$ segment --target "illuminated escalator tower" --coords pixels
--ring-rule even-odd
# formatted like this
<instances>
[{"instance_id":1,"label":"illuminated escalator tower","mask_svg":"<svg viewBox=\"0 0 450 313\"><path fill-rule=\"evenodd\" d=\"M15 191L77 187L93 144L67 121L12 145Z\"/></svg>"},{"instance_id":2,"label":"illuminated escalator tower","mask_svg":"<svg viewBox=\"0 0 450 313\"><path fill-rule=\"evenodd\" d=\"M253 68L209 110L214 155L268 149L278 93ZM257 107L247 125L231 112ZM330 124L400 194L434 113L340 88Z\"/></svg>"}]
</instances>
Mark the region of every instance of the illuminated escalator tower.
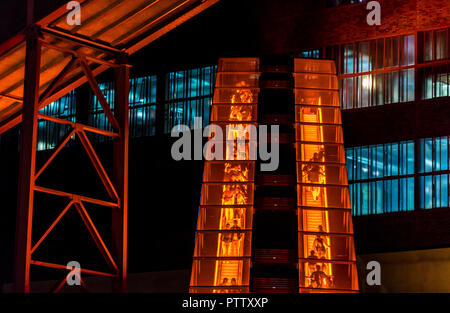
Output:
<instances>
[{"instance_id":1,"label":"illuminated escalator tower","mask_svg":"<svg viewBox=\"0 0 450 313\"><path fill-rule=\"evenodd\" d=\"M297 178L299 292L358 292L358 285L352 223L339 100L338 83L334 62L325 60L294 59L295 137ZM221 127L225 139L221 144L225 153L224 160L205 161L201 200L199 212L190 285L190 292L222 293L249 292L251 248L255 179L255 161L249 159L251 147L256 145L256 134L245 133L246 142L244 146L237 145L236 138L243 134L226 126L256 125L259 88L259 58L220 59L218 69L210 122ZM244 159L238 159L237 155L245 155Z\"/></svg>"},{"instance_id":2,"label":"illuminated escalator tower","mask_svg":"<svg viewBox=\"0 0 450 313\"><path fill-rule=\"evenodd\" d=\"M358 282L354 246L350 199L349 195L342 127L339 103L338 81L334 62L326 60L295 59L294 68L295 120L297 163L297 177L299 248L299 292L358 292Z\"/></svg>"},{"instance_id":3,"label":"illuminated escalator tower","mask_svg":"<svg viewBox=\"0 0 450 313\"><path fill-rule=\"evenodd\" d=\"M210 133L210 139L222 146L225 155L223 160L205 160L201 200L197 227L195 247L190 286L190 292L226 293L231 292L249 292L249 281L251 249L251 236L253 212L254 179L255 173L255 160L249 160L251 146L256 148L256 133L242 131L249 125L256 125L256 117L259 87L259 60L255 58L242 58L238 59L220 59L219 62L210 120L211 124L219 125L222 130L224 141L218 143L214 133ZM239 144L237 139L245 138L245 145Z\"/></svg>"}]
</instances>

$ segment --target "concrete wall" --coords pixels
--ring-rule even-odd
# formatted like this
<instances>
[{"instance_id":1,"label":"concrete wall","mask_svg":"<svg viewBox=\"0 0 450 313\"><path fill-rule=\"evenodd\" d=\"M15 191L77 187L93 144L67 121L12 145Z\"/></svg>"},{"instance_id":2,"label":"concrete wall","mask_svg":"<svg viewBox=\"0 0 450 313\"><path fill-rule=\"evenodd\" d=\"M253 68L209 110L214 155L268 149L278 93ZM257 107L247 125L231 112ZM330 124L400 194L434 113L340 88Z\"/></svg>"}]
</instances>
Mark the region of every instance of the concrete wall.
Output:
<instances>
[{"instance_id":1,"label":"concrete wall","mask_svg":"<svg viewBox=\"0 0 450 313\"><path fill-rule=\"evenodd\" d=\"M361 292L368 293L446 293L450 292L450 248L420 250L400 252L373 254L358 255L358 267L360 286ZM369 271L365 269L366 264L371 261L378 261L381 266L381 286L368 286L366 283L366 276Z\"/></svg>"}]
</instances>

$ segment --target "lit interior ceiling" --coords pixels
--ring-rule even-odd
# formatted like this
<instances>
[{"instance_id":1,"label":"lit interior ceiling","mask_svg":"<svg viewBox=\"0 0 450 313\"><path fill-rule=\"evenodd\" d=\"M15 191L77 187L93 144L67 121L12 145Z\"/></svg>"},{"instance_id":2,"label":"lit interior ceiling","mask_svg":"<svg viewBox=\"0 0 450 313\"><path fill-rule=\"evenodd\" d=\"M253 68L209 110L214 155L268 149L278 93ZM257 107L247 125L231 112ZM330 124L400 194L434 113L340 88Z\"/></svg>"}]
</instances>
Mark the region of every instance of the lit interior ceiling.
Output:
<instances>
[{"instance_id":1,"label":"lit interior ceiling","mask_svg":"<svg viewBox=\"0 0 450 313\"><path fill-rule=\"evenodd\" d=\"M81 25L68 25L67 20L68 10L63 6L35 24L41 29L42 47L40 85L40 109L51 103L87 81L80 66L75 66L75 62L70 60L81 57L86 60L95 76L114 65L123 53L132 54L144 47L166 33L214 4L220 0L79 0L81 7ZM26 49L25 40L25 30L0 45L0 134L6 131L21 122L22 101L23 93ZM52 86L52 82L61 75L63 70L65 75L56 86Z\"/></svg>"}]
</instances>

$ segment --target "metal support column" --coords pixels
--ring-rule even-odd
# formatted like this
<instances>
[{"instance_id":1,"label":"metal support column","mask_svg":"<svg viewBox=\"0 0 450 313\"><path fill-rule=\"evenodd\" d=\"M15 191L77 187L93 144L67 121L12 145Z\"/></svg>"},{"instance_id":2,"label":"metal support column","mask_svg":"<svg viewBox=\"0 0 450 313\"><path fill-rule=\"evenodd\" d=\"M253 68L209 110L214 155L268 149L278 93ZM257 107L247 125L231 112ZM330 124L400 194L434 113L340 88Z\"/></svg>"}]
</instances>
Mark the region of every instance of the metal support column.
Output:
<instances>
[{"instance_id":1,"label":"metal support column","mask_svg":"<svg viewBox=\"0 0 450 313\"><path fill-rule=\"evenodd\" d=\"M115 69L115 84L116 86L114 115L119 125L120 133L119 137L114 139L114 148L113 169L114 167L113 180L119 196L119 207L113 209L112 218L112 251L119 270L119 276L114 285L114 291L119 292L126 292L127 262L127 235L128 213L128 165L129 133L128 103L129 91L129 69L125 64Z\"/></svg>"},{"instance_id":2,"label":"metal support column","mask_svg":"<svg viewBox=\"0 0 450 313\"><path fill-rule=\"evenodd\" d=\"M29 292L30 265L31 255L31 242L33 211L34 194L33 193L35 178L35 167L37 135L37 120L39 97L39 84L40 68L41 46L36 29L32 29L28 34L26 46L26 58L24 80L23 122L21 130L19 172L18 201L16 224L15 255L14 287L16 292Z\"/></svg>"}]
</instances>

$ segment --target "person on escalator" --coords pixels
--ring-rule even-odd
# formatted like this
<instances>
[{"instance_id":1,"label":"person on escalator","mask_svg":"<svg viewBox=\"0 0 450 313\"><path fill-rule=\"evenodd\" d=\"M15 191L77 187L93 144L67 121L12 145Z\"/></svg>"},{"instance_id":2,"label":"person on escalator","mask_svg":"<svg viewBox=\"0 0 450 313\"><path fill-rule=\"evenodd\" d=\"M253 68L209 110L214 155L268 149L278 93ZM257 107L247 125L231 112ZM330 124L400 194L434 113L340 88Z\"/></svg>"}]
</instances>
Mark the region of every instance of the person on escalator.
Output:
<instances>
[{"instance_id":1,"label":"person on escalator","mask_svg":"<svg viewBox=\"0 0 450 313\"><path fill-rule=\"evenodd\" d=\"M237 286L237 282L236 278L232 278L231 280L231 284L230 284L231 286ZM230 293L239 293L239 289L236 289L237 288L235 287L235 289L231 289L230 288Z\"/></svg>"},{"instance_id":2,"label":"person on escalator","mask_svg":"<svg viewBox=\"0 0 450 313\"><path fill-rule=\"evenodd\" d=\"M232 255L234 256L238 256L239 254L239 242L242 237L241 227L238 224L237 220L234 220L233 222L233 226L229 229L233 230L232 235L232 242L231 246L232 250Z\"/></svg>"},{"instance_id":3,"label":"person on escalator","mask_svg":"<svg viewBox=\"0 0 450 313\"><path fill-rule=\"evenodd\" d=\"M323 259L326 257L326 251L328 247L323 237L319 234L317 234L315 239L313 243L313 247L317 254L318 258Z\"/></svg>"},{"instance_id":4,"label":"person on escalator","mask_svg":"<svg viewBox=\"0 0 450 313\"><path fill-rule=\"evenodd\" d=\"M230 231L226 231L228 232L223 232L221 235L221 239L223 244L222 247L222 256L229 256L230 254L230 245L233 241L233 235L234 233ZM230 230L230 225L228 222L226 225L226 230Z\"/></svg>"},{"instance_id":5,"label":"person on escalator","mask_svg":"<svg viewBox=\"0 0 450 313\"><path fill-rule=\"evenodd\" d=\"M331 278L323 271L322 271L321 267L318 263L316 266L316 270L312 273L310 277L311 279L310 287L316 288L329 287L331 286Z\"/></svg>"},{"instance_id":6,"label":"person on escalator","mask_svg":"<svg viewBox=\"0 0 450 313\"><path fill-rule=\"evenodd\" d=\"M325 174L321 168L316 162L320 162L321 158L320 157L320 153L316 152L310 160L309 163L304 166L302 170L307 176L308 181L311 183L320 183L320 176ZM318 198L320 194L320 187L310 187L307 189L311 190L314 200L318 200Z\"/></svg>"}]
</instances>

